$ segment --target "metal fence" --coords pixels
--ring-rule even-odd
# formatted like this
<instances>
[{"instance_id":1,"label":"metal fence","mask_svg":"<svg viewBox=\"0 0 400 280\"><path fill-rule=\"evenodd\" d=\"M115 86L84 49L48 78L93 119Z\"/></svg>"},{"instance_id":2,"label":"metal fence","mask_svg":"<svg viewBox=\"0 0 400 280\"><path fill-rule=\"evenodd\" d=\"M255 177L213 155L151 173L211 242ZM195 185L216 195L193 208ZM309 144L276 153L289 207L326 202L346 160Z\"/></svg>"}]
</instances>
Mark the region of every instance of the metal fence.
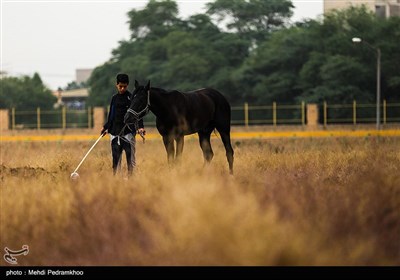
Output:
<instances>
[{"instance_id":1,"label":"metal fence","mask_svg":"<svg viewBox=\"0 0 400 280\"><path fill-rule=\"evenodd\" d=\"M305 125L306 121L305 103L303 102L297 105L285 105L274 102L269 106L251 106L247 103L244 103L243 106L235 106L231 107L231 124L234 125L273 125L290 124ZM150 113L144 117L144 125L152 127L156 125L156 117L151 113ZM110 109L108 106L105 116L106 118Z\"/></svg>"},{"instance_id":2,"label":"metal fence","mask_svg":"<svg viewBox=\"0 0 400 280\"><path fill-rule=\"evenodd\" d=\"M33 111L27 111L17 110L14 108L11 109L9 118L10 122L9 127L12 129L50 129L59 128L63 129L72 128L92 128L93 124L93 113L91 107L82 110L72 109L67 109L65 106L59 109L47 110L42 110L39 108Z\"/></svg>"},{"instance_id":3,"label":"metal fence","mask_svg":"<svg viewBox=\"0 0 400 280\"><path fill-rule=\"evenodd\" d=\"M232 125L246 125L244 126L253 125L280 125L285 124L306 125L306 118L305 103L303 102L297 105L292 105L278 104L274 101L271 105L263 106L250 106L247 102L242 106L236 106L232 107L231 120Z\"/></svg>"},{"instance_id":4,"label":"metal fence","mask_svg":"<svg viewBox=\"0 0 400 280\"><path fill-rule=\"evenodd\" d=\"M359 104L355 101L351 104L329 104L325 102L321 105L322 111L322 122L325 127L329 124L351 124L355 125L359 124L374 123L376 120L376 104ZM400 122L400 103L388 103L384 99L380 109L381 114L380 118L383 125L390 123L396 123Z\"/></svg>"},{"instance_id":5,"label":"metal fence","mask_svg":"<svg viewBox=\"0 0 400 280\"><path fill-rule=\"evenodd\" d=\"M83 110L70 109L64 108L49 110L41 110L41 108L31 111L23 111L13 108L9 111L10 129L40 129L59 128L63 129L76 128L93 128L93 111L91 107ZM231 121L232 125L271 125L275 126L280 125L305 125L307 122L307 105L303 102L295 105L281 104L274 102L270 105L260 106L250 105L244 102L243 106L232 106ZM357 124L374 123L376 120L376 104L359 104L355 101L351 104L329 104L325 102L319 105L319 122L325 126L332 124ZM381 115L382 124L393 123L400 123L400 103L388 103L384 100L381 106ZM155 116L151 113L144 117L145 126L155 126ZM106 120L109 108L104 111L104 120Z\"/></svg>"}]
</instances>

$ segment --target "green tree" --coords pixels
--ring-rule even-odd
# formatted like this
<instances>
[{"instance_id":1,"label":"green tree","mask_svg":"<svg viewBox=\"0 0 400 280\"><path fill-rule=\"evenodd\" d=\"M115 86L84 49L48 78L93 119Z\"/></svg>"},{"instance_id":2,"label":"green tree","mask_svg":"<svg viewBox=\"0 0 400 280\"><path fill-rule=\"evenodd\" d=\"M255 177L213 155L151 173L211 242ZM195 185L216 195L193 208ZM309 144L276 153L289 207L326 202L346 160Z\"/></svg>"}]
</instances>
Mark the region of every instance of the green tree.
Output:
<instances>
[{"instance_id":1,"label":"green tree","mask_svg":"<svg viewBox=\"0 0 400 280\"><path fill-rule=\"evenodd\" d=\"M19 77L5 77L0 80L0 108L10 108L14 107L20 110L31 110L39 107L43 109L50 109L56 101L56 97L51 92L43 83L38 73L36 73L31 77L27 76Z\"/></svg>"},{"instance_id":2,"label":"green tree","mask_svg":"<svg viewBox=\"0 0 400 280\"><path fill-rule=\"evenodd\" d=\"M63 90L72 90L85 88L87 87L87 83L85 82L78 83L75 81L71 81L73 82L69 82L66 87L65 86Z\"/></svg>"},{"instance_id":3,"label":"green tree","mask_svg":"<svg viewBox=\"0 0 400 280\"><path fill-rule=\"evenodd\" d=\"M299 73L304 63L307 59L309 53L313 46L311 41L307 39L307 35L305 30L297 27L291 28L272 33L270 39L266 41L257 48L246 61L246 71L242 73L243 77L239 77L242 83L247 85L249 101L262 104L276 102L290 103L301 93L300 89L296 86Z\"/></svg>"},{"instance_id":4,"label":"green tree","mask_svg":"<svg viewBox=\"0 0 400 280\"><path fill-rule=\"evenodd\" d=\"M373 42L381 49L382 55L382 77L383 81L382 88L382 97L389 101L394 102L400 102L400 48L399 44L400 40L400 17L392 17L388 19L383 21L382 21L378 31L379 37L379 42L377 41ZM368 60L370 66L371 64L371 59Z\"/></svg>"},{"instance_id":5,"label":"green tree","mask_svg":"<svg viewBox=\"0 0 400 280\"><path fill-rule=\"evenodd\" d=\"M317 102L329 101L331 103L344 103L351 104L353 100L357 100L365 102L369 102L373 101L372 97L364 87L365 77L368 72L360 62L355 57L337 55L328 57L326 61L319 68L320 76L316 78L321 80L314 85L309 86L307 91L297 99L303 100L314 103ZM305 75L306 71L302 70L301 74ZM304 78L309 80L312 75Z\"/></svg>"},{"instance_id":6,"label":"green tree","mask_svg":"<svg viewBox=\"0 0 400 280\"><path fill-rule=\"evenodd\" d=\"M132 35L129 40L120 42L109 60L95 69L89 82L90 88L89 104L94 105L107 105L114 91L115 77L118 72L126 72L134 79L141 81L152 80L152 85L168 89L189 90L201 87L213 87L224 93L232 104L247 103L269 104L274 101L281 103L297 103L301 101L320 102L351 102L353 98L360 102L370 102L374 100L376 88L376 54L365 45L354 45L351 41L351 37L360 37L382 50L382 96L389 101L399 100L400 84L400 49L398 43L400 39L400 18L379 19L365 8L352 8L327 14L323 20L308 20L288 26L284 23L291 15L292 1L230 0L217 0L209 3L207 13L193 15L185 19L179 19L177 5L173 0L159 1L151 0L144 9L129 11L129 25ZM215 17L222 19L227 23L228 32L220 28L214 21Z\"/></svg>"},{"instance_id":7,"label":"green tree","mask_svg":"<svg viewBox=\"0 0 400 280\"><path fill-rule=\"evenodd\" d=\"M208 14L217 16L219 22L223 21L227 21L226 27L230 30L237 32L249 39L253 39L257 41L264 40L270 31L282 28L292 15L292 10L294 7L290 0L271 0L267 1L263 0L217 0L207 4L208 10Z\"/></svg>"},{"instance_id":8,"label":"green tree","mask_svg":"<svg viewBox=\"0 0 400 280\"><path fill-rule=\"evenodd\" d=\"M178 23L178 7L176 2L171 0L155 1L157 0L150 0L146 6L146 8L142 10L138 10L134 9L128 12L129 20L129 27L132 33L132 39L141 38L151 36L157 37L165 35L172 28Z\"/></svg>"},{"instance_id":9,"label":"green tree","mask_svg":"<svg viewBox=\"0 0 400 280\"><path fill-rule=\"evenodd\" d=\"M243 65L245 69L239 77L243 84L248 84L250 100L259 103L269 103L273 101L291 103L303 101L337 103L350 103L354 99L360 102L372 102L376 97L376 52L370 49L365 45L356 45L352 43L351 38L360 37L382 50L382 87L383 97L389 100L400 100L398 95L399 89L399 73L400 49L397 43L400 39L399 34L399 18L379 19L363 7L334 12L325 16L324 21L314 20L302 22L292 27L276 31L252 53ZM253 77L249 83L249 76Z\"/></svg>"},{"instance_id":10,"label":"green tree","mask_svg":"<svg viewBox=\"0 0 400 280\"><path fill-rule=\"evenodd\" d=\"M201 87L214 87L225 93L232 102L240 102L247 94L247 90L237 78L244 61L248 57L256 39L261 42L264 33L279 28L290 15L291 1L250 1L251 5L246 6L250 14L239 18L244 26L235 26L242 32L224 32L212 21L212 16L220 12L221 4L231 6L229 2L215 1L215 6L211 7L210 13L193 15L184 20L178 17L178 7L175 1L170 0L162 1L150 0L143 10L133 10L128 12L131 40L120 42L119 46L112 52L112 56L109 61L95 69L89 82L90 88L89 103L93 105L107 105L113 92L115 75L120 72L127 72L133 79L144 80L152 80L154 85L168 89L189 90ZM245 23L251 16L251 22Z\"/></svg>"},{"instance_id":11,"label":"green tree","mask_svg":"<svg viewBox=\"0 0 400 280\"><path fill-rule=\"evenodd\" d=\"M117 63L113 62L108 62L104 64L95 68L92 73L88 81L89 86L90 84L88 102L92 106L107 106L111 99L111 97L114 92L113 90L115 85L115 78L117 73L120 72Z\"/></svg>"}]
</instances>

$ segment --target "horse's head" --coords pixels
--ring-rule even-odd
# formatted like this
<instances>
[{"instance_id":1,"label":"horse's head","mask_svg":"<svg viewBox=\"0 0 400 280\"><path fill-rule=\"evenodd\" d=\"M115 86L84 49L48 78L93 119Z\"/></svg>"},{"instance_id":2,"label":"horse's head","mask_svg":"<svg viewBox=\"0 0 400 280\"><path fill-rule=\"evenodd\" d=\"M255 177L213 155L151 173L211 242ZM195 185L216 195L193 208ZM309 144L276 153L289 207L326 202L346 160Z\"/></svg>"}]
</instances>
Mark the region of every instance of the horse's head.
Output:
<instances>
[{"instance_id":1,"label":"horse's head","mask_svg":"<svg viewBox=\"0 0 400 280\"><path fill-rule=\"evenodd\" d=\"M135 89L133 93L133 97L131 101L131 104L125 115L124 120L125 123L130 124L128 123L133 123L141 119L148 113L150 105L150 82L149 80L147 84L148 85L144 86L139 85L138 81L135 80Z\"/></svg>"}]
</instances>

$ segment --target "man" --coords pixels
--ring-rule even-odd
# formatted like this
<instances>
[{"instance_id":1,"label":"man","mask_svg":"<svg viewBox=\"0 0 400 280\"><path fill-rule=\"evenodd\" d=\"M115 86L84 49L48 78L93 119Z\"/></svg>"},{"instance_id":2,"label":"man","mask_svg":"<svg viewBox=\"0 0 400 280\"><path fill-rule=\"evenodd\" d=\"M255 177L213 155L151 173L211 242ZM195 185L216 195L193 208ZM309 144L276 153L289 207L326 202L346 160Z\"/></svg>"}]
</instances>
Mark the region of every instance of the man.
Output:
<instances>
[{"instance_id":1,"label":"man","mask_svg":"<svg viewBox=\"0 0 400 280\"><path fill-rule=\"evenodd\" d=\"M135 142L136 128L132 125L125 125L124 121L124 117L130 105L133 95L127 90L129 83L129 76L126 74L118 74L116 78L116 83L117 93L112 96L110 105L110 109L106 123L101 131L101 134L109 133L110 135L113 162L112 166L114 176L121 167L122 151L125 150L128 169L128 175L131 175L136 165L135 154L135 148L136 140ZM144 136L145 132L144 126L142 118L138 123L138 133Z\"/></svg>"}]
</instances>

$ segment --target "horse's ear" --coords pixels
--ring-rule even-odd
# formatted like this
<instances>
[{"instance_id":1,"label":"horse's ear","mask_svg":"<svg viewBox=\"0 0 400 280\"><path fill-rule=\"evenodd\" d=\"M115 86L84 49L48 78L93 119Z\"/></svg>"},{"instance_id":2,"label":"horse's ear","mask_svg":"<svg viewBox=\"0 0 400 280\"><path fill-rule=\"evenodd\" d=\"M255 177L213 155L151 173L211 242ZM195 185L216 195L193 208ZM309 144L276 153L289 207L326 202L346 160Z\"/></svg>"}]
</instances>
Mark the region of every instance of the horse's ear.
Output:
<instances>
[{"instance_id":1,"label":"horse's ear","mask_svg":"<svg viewBox=\"0 0 400 280\"><path fill-rule=\"evenodd\" d=\"M150 80L148 80L148 82L146 86L146 89L150 89Z\"/></svg>"},{"instance_id":2,"label":"horse's ear","mask_svg":"<svg viewBox=\"0 0 400 280\"><path fill-rule=\"evenodd\" d=\"M135 85L134 83L135 88L138 88L139 87L139 83L135 78Z\"/></svg>"}]
</instances>

